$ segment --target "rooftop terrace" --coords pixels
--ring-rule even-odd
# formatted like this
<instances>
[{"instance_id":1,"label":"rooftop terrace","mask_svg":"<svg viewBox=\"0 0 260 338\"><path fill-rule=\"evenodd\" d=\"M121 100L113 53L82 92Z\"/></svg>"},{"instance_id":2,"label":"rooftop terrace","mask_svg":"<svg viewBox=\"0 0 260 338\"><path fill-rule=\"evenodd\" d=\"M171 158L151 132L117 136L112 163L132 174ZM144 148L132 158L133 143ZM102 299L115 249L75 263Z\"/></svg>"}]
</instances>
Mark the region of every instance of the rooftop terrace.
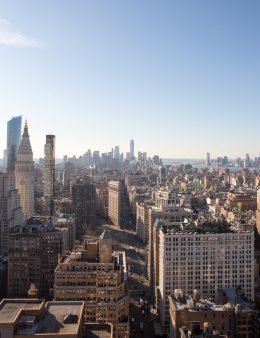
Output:
<instances>
[{"instance_id":1,"label":"rooftop terrace","mask_svg":"<svg viewBox=\"0 0 260 338\"><path fill-rule=\"evenodd\" d=\"M185 219L185 221L180 223L174 222L170 223L165 221L161 219L157 219L157 224L155 221L155 226L160 229L163 233L190 234L211 234L234 233L252 233L252 226L245 224L233 224L221 219L212 219L200 218L196 220Z\"/></svg>"}]
</instances>

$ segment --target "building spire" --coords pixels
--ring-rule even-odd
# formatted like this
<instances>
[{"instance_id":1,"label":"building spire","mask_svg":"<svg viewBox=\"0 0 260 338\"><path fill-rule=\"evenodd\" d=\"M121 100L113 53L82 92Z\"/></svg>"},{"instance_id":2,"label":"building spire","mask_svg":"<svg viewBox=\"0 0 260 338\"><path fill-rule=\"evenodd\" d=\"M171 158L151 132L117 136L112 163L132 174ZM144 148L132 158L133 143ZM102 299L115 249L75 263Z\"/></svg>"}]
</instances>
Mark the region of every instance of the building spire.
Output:
<instances>
[{"instance_id":1,"label":"building spire","mask_svg":"<svg viewBox=\"0 0 260 338\"><path fill-rule=\"evenodd\" d=\"M31 146L30 139L28 131L28 125L26 120L24 127L24 130L17 155L15 167L16 189L18 190L25 220L29 219L34 213L34 169L33 154Z\"/></svg>"},{"instance_id":2,"label":"building spire","mask_svg":"<svg viewBox=\"0 0 260 338\"><path fill-rule=\"evenodd\" d=\"M24 131L22 137L27 136L25 137L29 137L28 128L28 126L27 119L25 120Z\"/></svg>"},{"instance_id":3,"label":"building spire","mask_svg":"<svg viewBox=\"0 0 260 338\"><path fill-rule=\"evenodd\" d=\"M22 137L19 149L18 154L28 154L32 155L32 150L29 136L28 129L28 124L26 119L24 127L24 131Z\"/></svg>"}]
</instances>

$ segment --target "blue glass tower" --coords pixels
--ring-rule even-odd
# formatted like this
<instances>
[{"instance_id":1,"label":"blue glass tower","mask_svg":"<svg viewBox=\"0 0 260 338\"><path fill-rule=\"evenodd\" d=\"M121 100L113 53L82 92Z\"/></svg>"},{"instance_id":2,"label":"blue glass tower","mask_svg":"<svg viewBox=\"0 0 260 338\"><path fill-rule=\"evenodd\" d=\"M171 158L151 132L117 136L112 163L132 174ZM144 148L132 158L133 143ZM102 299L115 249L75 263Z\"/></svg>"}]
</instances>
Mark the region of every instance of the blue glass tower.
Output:
<instances>
[{"instance_id":1,"label":"blue glass tower","mask_svg":"<svg viewBox=\"0 0 260 338\"><path fill-rule=\"evenodd\" d=\"M13 118L7 122L7 171L11 171L15 169L16 154L17 154L19 147L21 139L21 138L22 117L22 116L13 117Z\"/></svg>"}]
</instances>

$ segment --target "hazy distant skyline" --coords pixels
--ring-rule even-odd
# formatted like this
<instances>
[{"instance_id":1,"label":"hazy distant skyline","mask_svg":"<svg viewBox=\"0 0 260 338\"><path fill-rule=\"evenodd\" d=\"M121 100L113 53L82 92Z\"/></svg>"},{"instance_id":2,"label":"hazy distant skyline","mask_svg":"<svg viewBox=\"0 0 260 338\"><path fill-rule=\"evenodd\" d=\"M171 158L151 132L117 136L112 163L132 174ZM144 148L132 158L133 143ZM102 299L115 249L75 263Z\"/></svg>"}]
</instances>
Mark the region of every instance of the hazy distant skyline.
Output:
<instances>
[{"instance_id":1,"label":"hazy distant skyline","mask_svg":"<svg viewBox=\"0 0 260 338\"><path fill-rule=\"evenodd\" d=\"M248 152L251 157L260 156L260 65L260 4L259 0L181 1L155 1L151 0L111 1L39 1L0 0L0 159L6 146L6 134L7 122L12 116L23 115L23 124L27 117L34 158L43 157L46 133L56 134L56 152L58 159L65 155L81 155L89 149L108 151L117 144L123 152L129 151L129 142L132 137L135 141L135 150L146 151L151 156L157 154L164 158L204 158L209 151L212 157L227 155L231 158L242 157Z\"/></svg>"}]
</instances>

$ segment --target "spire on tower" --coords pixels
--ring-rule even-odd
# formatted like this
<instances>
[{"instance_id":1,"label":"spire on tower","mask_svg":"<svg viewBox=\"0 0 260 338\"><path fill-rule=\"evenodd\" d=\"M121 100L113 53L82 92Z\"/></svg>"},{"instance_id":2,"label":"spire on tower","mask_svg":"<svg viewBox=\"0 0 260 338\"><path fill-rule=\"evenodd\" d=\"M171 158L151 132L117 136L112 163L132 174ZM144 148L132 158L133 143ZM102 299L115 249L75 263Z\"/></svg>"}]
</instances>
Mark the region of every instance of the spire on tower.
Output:
<instances>
[{"instance_id":1,"label":"spire on tower","mask_svg":"<svg viewBox=\"0 0 260 338\"><path fill-rule=\"evenodd\" d=\"M27 119L25 122L23 135L21 140L19 149L18 154L31 154L32 156L32 150L29 135L28 130L28 126Z\"/></svg>"}]
</instances>

